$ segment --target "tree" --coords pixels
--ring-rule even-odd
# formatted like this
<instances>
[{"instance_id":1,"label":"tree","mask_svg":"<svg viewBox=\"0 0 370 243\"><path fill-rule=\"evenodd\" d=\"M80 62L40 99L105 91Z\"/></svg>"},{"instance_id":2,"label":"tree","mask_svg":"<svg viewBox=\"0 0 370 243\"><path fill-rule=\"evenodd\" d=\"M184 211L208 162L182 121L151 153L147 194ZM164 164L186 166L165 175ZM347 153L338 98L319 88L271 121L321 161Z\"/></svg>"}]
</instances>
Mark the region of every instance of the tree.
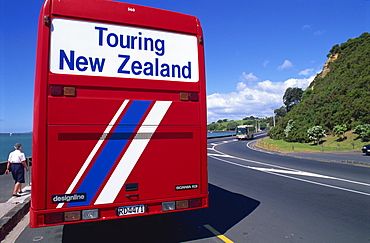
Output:
<instances>
[{"instance_id":1,"label":"tree","mask_svg":"<svg viewBox=\"0 0 370 243\"><path fill-rule=\"evenodd\" d=\"M274 112L276 115L277 116L281 118L285 116L287 112L286 107L282 106L278 109L275 109Z\"/></svg>"},{"instance_id":2,"label":"tree","mask_svg":"<svg viewBox=\"0 0 370 243\"><path fill-rule=\"evenodd\" d=\"M303 91L302 89L297 87L293 88L289 87L291 88L286 89L286 90L283 97L283 101L286 107L286 111L289 112L293 107L294 106L300 102L302 98Z\"/></svg>"},{"instance_id":3,"label":"tree","mask_svg":"<svg viewBox=\"0 0 370 243\"><path fill-rule=\"evenodd\" d=\"M307 131L308 138L312 141L318 142L316 143L319 144L320 139L326 136L324 129L323 130L322 126L314 126L310 128Z\"/></svg>"},{"instance_id":4,"label":"tree","mask_svg":"<svg viewBox=\"0 0 370 243\"><path fill-rule=\"evenodd\" d=\"M338 53L342 52L341 51L341 49L339 45L337 44L335 45L334 45L327 55L328 59L331 55Z\"/></svg>"},{"instance_id":5,"label":"tree","mask_svg":"<svg viewBox=\"0 0 370 243\"><path fill-rule=\"evenodd\" d=\"M338 125L334 126L333 131L335 135L336 135L342 140L344 139L344 135L347 130L347 125L345 124L341 124L343 125Z\"/></svg>"},{"instance_id":6,"label":"tree","mask_svg":"<svg viewBox=\"0 0 370 243\"><path fill-rule=\"evenodd\" d=\"M227 130L232 131L236 129L236 128L239 124L235 122L230 122L232 123L227 124Z\"/></svg>"},{"instance_id":7,"label":"tree","mask_svg":"<svg viewBox=\"0 0 370 243\"><path fill-rule=\"evenodd\" d=\"M218 127L216 123L212 122L214 123L212 123L208 125L207 124L207 129L210 131L215 131L217 128Z\"/></svg>"}]
</instances>

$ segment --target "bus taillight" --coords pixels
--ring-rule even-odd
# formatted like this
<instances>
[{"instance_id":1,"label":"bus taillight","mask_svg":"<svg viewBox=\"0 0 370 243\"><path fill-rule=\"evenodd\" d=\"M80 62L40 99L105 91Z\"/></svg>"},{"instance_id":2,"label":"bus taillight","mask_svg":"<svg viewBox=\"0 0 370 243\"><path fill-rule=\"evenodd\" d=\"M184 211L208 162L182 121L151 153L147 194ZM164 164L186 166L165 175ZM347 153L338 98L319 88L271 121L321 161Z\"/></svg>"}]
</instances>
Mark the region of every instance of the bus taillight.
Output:
<instances>
[{"instance_id":1,"label":"bus taillight","mask_svg":"<svg viewBox=\"0 0 370 243\"><path fill-rule=\"evenodd\" d=\"M45 224L54 224L66 222L72 222L76 221L87 220L98 219L99 217L99 213L98 209L87 209L89 210L75 211L69 211L65 212L53 213L45 214Z\"/></svg>"},{"instance_id":2,"label":"bus taillight","mask_svg":"<svg viewBox=\"0 0 370 243\"><path fill-rule=\"evenodd\" d=\"M59 213L55 213L45 214L45 224L49 224L62 223L63 221L63 213L61 212L57 212Z\"/></svg>"},{"instance_id":3,"label":"bus taillight","mask_svg":"<svg viewBox=\"0 0 370 243\"><path fill-rule=\"evenodd\" d=\"M76 95L76 88L74 87L67 87L55 86L51 86L50 89L50 95L53 96L58 96L75 97Z\"/></svg>"},{"instance_id":4,"label":"bus taillight","mask_svg":"<svg viewBox=\"0 0 370 243\"><path fill-rule=\"evenodd\" d=\"M174 201L163 202L162 205L162 211L170 211L184 209L201 207L202 205L202 198L196 198L194 199L190 199Z\"/></svg>"}]
</instances>

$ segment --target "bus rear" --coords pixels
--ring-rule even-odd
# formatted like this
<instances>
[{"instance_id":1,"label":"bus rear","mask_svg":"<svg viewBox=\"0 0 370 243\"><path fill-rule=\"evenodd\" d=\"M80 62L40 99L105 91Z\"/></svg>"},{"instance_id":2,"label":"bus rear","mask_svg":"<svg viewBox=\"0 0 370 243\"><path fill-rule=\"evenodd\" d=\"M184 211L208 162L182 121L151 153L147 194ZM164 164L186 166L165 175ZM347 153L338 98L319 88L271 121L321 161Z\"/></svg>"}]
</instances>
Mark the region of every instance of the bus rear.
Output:
<instances>
[{"instance_id":1,"label":"bus rear","mask_svg":"<svg viewBox=\"0 0 370 243\"><path fill-rule=\"evenodd\" d=\"M146 7L104 0L46 0L40 13L36 67L33 141L33 165L31 207L31 227L38 227L148 215L204 208L208 206L208 195L206 141L206 104L203 35L199 20L192 16Z\"/></svg>"}]
</instances>

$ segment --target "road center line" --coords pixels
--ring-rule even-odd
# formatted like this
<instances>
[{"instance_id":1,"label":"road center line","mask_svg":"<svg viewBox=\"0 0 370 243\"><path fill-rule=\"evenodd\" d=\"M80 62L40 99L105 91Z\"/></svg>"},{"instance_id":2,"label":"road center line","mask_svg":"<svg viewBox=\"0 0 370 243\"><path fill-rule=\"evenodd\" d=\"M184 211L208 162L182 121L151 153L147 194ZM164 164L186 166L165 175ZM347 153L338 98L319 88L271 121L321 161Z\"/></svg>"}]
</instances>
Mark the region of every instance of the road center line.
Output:
<instances>
[{"instance_id":1,"label":"road center line","mask_svg":"<svg viewBox=\"0 0 370 243\"><path fill-rule=\"evenodd\" d=\"M224 242L229 243L233 243L233 241L232 241L225 236L223 235L211 226L208 224L207 224L203 226L216 236Z\"/></svg>"}]
</instances>

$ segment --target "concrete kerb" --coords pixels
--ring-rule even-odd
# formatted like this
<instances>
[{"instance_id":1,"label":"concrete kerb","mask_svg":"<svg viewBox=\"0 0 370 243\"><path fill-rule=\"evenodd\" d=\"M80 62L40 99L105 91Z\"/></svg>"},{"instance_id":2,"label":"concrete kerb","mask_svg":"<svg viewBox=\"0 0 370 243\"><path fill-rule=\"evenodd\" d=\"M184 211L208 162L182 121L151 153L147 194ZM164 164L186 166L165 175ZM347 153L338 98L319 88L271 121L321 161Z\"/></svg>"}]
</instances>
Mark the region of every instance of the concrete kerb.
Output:
<instances>
[{"instance_id":1,"label":"concrete kerb","mask_svg":"<svg viewBox=\"0 0 370 243\"><path fill-rule=\"evenodd\" d=\"M0 229L0 241L4 239L6 236L19 222L28 212L30 207L30 194L17 198L13 198L9 199L9 201L0 206L1 208Z\"/></svg>"},{"instance_id":2,"label":"concrete kerb","mask_svg":"<svg viewBox=\"0 0 370 243\"><path fill-rule=\"evenodd\" d=\"M19 222L29 211L30 205L31 186L27 186L21 189L26 192L19 197L12 197L6 202L0 204L0 241L2 241L6 236ZM3 162L0 162L0 175L3 175L5 172L7 164L7 160ZM32 166L32 160L31 156L26 158L28 166Z\"/></svg>"}]
</instances>

